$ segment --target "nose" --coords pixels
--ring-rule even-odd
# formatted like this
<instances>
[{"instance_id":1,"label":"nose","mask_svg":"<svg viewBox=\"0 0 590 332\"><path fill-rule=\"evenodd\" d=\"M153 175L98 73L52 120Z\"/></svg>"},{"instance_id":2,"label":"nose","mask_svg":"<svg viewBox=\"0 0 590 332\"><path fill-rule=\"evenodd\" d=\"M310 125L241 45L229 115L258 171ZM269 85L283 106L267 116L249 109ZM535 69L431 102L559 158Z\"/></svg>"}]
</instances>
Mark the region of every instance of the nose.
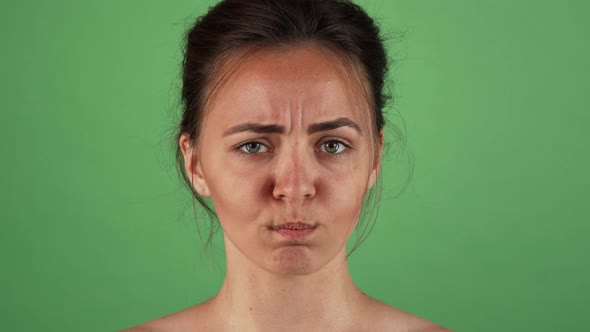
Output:
<instances>
[{"instance_id":1,"label":"nose","mask_svg":"<svg viewBox=\"0 0 590 332\"><path fill-rule=\"evenodd\" d=\"M301 201L312 198L316 195L316 186L314 182L313 167L314 160L306 156L306 154L294 150L283 151L279 158L275 166L274 173L273 196L277 199L285 201Z\"/></svg>"}]
</instances>

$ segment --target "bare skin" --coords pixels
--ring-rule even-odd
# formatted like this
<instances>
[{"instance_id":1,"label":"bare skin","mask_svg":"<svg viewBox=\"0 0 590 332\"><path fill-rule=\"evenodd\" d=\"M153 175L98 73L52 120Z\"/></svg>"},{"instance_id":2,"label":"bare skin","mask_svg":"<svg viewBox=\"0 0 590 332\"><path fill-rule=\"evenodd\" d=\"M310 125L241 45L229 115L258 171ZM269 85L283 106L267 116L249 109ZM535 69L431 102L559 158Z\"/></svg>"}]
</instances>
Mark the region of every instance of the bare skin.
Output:
<instances>
[{"instance_id":1,"label":"bare skin","mask_svg":"<svg viewBox=\"0 0 590 332\"><path fill-rule=\"evenodd\" d=\"M175 313L123 331L140 332L237 331L351 331L430 332L446 332L450 331L433 323L390 306L363 294L353 283L344 264L335 275L329 277L317 275L304 286L291 286L299 282L285 281L285 285L299 289L264 286L265 281L246 278L226 279L219 294L215 298ZM261 296L256 290L267 289L267 293ZM296 306L298 300L307 304L303 306ZM324 280L324 283L313 284L317 280ZM314 301L305 300L313 297Z\"/></svg>"},{"instance_id":2,"label":"bare skin","mask_svg":"<svg viewBox=\"0 0 590 332\"><path fill-rule=\"evenodd\" d=\"M358 96L363 89L346 69L346 65L330 52L311 46L263 50L245 60L227 82L220 87L213 104L205 117L203 131L195 154L188 135L181 136L179 144L184 154L187 173L191 176L194 188L202 195L213 199L224 234L227 260L227 272L222 288L216 296L203 303L123 331L417 331L448 331L432 323L392 307L366 295L352 282L346 261L346 243L358 221L365 194L372 186L379 170L383 133L378 133L379 141L376 149L367 102ZM302 222L314 226L312 234L300 239L287 238L273 227L288 222ZM236 130L252 123L267 126L265 130Z\"/></svg>"}]
</instances>

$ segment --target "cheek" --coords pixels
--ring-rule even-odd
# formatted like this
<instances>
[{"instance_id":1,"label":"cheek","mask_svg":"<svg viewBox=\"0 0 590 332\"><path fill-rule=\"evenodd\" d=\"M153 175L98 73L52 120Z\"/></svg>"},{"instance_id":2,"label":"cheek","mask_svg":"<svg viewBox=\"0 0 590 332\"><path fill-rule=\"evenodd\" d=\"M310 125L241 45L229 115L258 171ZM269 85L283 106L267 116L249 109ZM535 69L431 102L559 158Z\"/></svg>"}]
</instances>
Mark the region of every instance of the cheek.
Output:
<instances>
[{"instance_id":1,"label":"cheek","mask_svg":"<svg viewBox=\"0 0 590 332\"><path fill-rule=\"evenodd\" d=\"M318 203L327 207L329 213L335 217L329 219L336 223L344 223L348 224L356 222L360 213L362 207L368 176L364 173L364 169L356 163L337 171L333 169L324 173L318 186Z\"/></svg>"},{"instance_id":2,"label":"cheek","mask_svg":"<svg viewBox=\"0 0 590 332\"><path fill-rule=\"evenodd\" d=\"M207 177L207 181L215 208L221 221L231 221L235 220L246 221L255 221L263 208L263 197L267 181L263 172L253 172L226 162L222 162L217 165L213 165L213 172Z\"/></svg>"}]
</instances>

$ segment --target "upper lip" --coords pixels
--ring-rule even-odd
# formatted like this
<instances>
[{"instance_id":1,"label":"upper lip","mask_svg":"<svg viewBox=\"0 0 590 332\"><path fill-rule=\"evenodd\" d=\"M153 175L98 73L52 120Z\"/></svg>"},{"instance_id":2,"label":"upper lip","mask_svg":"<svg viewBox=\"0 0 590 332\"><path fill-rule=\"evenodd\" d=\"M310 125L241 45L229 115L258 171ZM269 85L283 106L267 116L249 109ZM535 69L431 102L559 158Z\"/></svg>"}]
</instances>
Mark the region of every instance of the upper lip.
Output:
<instances>
[{"instance_id":1,"label":"upper lip","mask_svg":"<svg viewBox=\"0 0 590 332\"><path fill-rule=\"evenodd\" d=\"M316 226L306 223L299 221L297 222L287 222L279 225L273 226L273 230L286 229L291 229L295 230L302 229L306 229L315 228Z\"/></svg>"}]
</instances>

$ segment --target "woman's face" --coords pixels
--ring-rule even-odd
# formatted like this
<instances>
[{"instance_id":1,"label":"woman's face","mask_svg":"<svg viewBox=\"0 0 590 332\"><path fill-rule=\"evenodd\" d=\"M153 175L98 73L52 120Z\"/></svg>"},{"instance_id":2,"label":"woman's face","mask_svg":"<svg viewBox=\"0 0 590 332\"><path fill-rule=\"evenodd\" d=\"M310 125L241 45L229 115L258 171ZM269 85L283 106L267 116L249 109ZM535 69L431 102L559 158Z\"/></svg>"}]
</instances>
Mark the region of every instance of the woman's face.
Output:
<instances>
[{"instance_id":1,"label":"woman's face","mask_svg":"<svg viewBox=\"0 0 590 332\"><path fill-rule=\"evenodd\" d=\"M345 68L344 63L326 51L311 46L287 49L268 49L257 52L243 61L226 81L219 87L205 116L199 141L197 157L191 161L188 136L184 135L180 142L185 158L187 174L193 178L193 185L201 195L211 197L225 235L228 254L242 255L258 266L270 272L282 274L308 274L319 270L337 257L345 257L345 245L359 218L364 196L375 180L379 165L380 148L371 153L374 142L367 103L362 87Z\"/></svg>"}]
</instances>

